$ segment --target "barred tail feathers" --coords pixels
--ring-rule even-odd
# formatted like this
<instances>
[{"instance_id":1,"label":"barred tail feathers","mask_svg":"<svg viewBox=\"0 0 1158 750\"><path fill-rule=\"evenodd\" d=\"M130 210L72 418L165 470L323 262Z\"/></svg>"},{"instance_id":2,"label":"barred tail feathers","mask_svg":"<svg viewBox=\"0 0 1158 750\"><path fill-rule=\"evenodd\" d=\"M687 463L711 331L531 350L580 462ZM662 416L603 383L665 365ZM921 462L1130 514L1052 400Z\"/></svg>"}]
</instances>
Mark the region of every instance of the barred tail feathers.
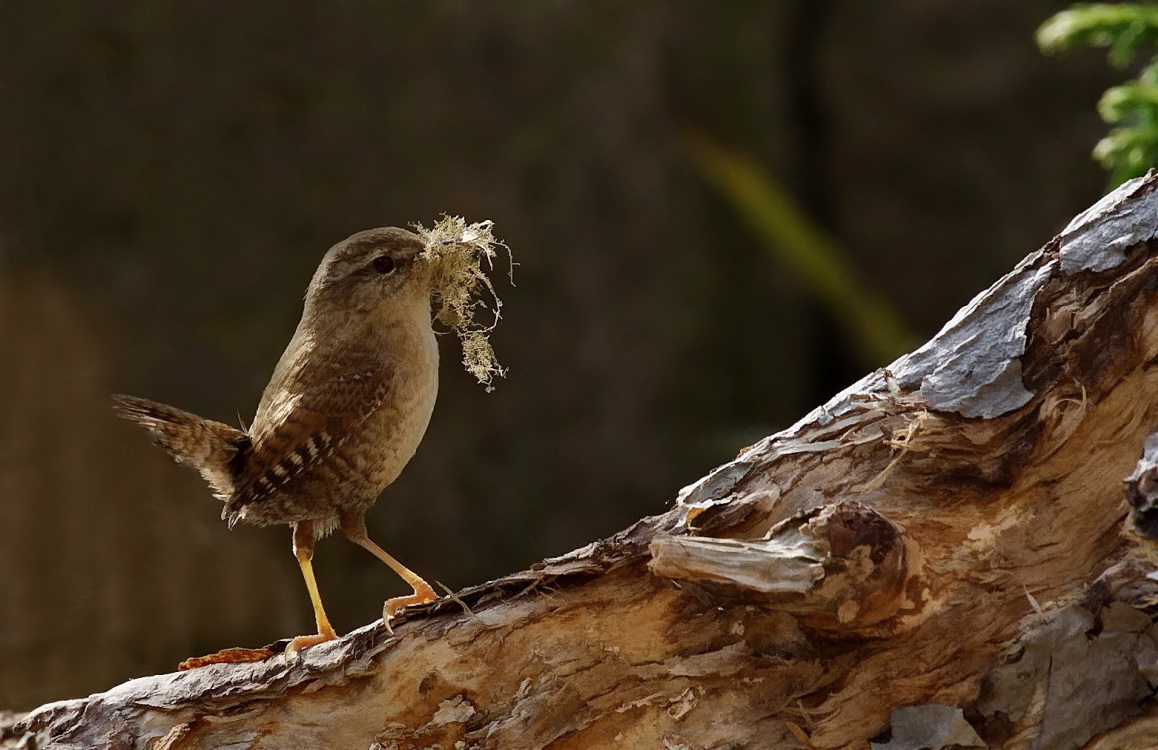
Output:
<instances>
[{"instance_id":1,"label":"barred tail feathers","mask_svg":"<svg viewBox=\"0 0 1158 750\"><path fill-rule=\"evenodd\" d=\"M226 424L201 418L195 415L157 402L125 395L114 395L115 411L118 415L147 429L156 444L162 448L178 463L187 463L193 466L209 484L218 498L225 502L233 493L236 459L239 453L248 445L249 439L245 433Z\"/></svg>"}]
</instances>

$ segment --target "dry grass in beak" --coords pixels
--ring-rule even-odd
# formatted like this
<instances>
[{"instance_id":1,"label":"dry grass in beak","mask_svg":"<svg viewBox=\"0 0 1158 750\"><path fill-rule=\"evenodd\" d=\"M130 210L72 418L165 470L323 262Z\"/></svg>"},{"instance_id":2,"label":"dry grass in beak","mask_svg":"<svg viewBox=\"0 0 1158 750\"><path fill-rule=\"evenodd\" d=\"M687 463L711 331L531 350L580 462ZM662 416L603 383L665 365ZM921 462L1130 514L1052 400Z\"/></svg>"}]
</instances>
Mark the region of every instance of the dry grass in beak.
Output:
<instances>
[{"instance_id":1,"label":"dry grass in beak","mask_svg":"<svg viewBox=\"0 0 1158 750\"><path fill-rule=\"evenodd\" d=\"M414 228L425 242L425 248L419 256L420 261L428 265L433 296L437 303L436 320L454 330L460 340L463 350L463 363L467 371L491 391L493 378L505 376L506 370L499 365L488 338L500 318L501 302L488 275L501 248L505 251L510 262L510 250L493 236L491 221L468 224L460 217L446 216L431 229L420 226ZM490 321L486 324L476 320L476 314L484 309Z\"/></svg>"}]
</instances>

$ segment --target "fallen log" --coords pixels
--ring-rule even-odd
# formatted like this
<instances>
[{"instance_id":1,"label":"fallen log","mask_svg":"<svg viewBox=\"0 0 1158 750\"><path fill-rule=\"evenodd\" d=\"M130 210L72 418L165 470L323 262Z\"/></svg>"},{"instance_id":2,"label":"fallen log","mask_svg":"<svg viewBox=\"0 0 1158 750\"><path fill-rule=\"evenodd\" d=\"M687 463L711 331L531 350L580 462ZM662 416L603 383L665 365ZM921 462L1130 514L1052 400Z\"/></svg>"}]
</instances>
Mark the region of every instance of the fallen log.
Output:
<instances>
[{"instance_id":1,"label":"fallen log","mask_svg":"<svg viewBox=\"0 0 1158 750\"><path fill-rule=\"evenodd\" d=\"M1158 746L1158 547L1158 438L1145 442L1158 427L1158 176L1152 174L1118 188L964 308L925 346L854 384L787 430L764 439L680 494L673 509L567 555L405 612L391 634L377 623L297 655L142 678L84 699L59 702L0 720L0 747L111 748L644 748L1113 748Z\"/></svg>"}]
</instances>

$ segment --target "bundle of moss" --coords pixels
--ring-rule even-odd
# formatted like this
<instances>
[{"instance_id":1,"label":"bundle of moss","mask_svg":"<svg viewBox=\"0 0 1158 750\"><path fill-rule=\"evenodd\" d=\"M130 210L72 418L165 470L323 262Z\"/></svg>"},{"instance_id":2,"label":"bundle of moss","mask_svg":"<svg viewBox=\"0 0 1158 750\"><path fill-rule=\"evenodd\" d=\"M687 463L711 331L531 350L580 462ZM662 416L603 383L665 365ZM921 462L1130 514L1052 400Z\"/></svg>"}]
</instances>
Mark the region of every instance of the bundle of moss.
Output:
<instances>
[{"instance_id":1,"label":"bundle of moss","mask_svg":"<svg viewBox=\"0 0 1158 750\"><path fill-rule=\"evenodd\" d=\"M430 269L433 295L437 305L436 320L454 330L460 340L463 350L463 363L467 371L491 391L493 378L505 376L506 370L499 365L488 338L500 318L501 302L488 275L494 268L494 261L501 248L505 250L510 263L509 249L493 235L490 220L468 225L462 217L445 216L432 229L416 225L415 230L425 241L426 247L420 256ZM476 314L481 310L487 311L490 322L486 323L476 320Z\"/></svg>"}]
</instances>

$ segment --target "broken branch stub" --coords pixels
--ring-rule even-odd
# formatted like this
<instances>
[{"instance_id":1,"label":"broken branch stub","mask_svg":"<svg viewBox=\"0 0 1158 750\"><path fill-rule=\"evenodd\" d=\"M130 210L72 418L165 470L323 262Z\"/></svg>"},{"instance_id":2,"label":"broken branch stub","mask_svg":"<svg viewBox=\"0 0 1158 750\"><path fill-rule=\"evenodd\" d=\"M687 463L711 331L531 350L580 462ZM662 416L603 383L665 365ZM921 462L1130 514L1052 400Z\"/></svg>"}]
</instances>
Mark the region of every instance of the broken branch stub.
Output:
<instances>
[{"instance_id":1,"label":"broken branch stub","mask_svg":"<svg viewBox=\"0 0 1158 750\"><path fill-rule=\"evenodd\" d=\"M903 530L871 509L851 500L783 520L760 540L748 541L714 537L659 535L650 542L650 568L656 575L720 592L724 598L764 606L798 616L801 623L832 635L882 636L893 632L894 627L884 623L902 612L906 605L904 589L913 572L908 568L919 555L915 549L906 552Z\"/></svg>"},{"instance_id":2,"label":"broken branch stub","mask_svg":"<svg viewBox=\"0 0 1158 750\"><path fill-rule=\"evenodd\" d=\"M1121 490L1158 423L1158 177L1151 175L1122 186L964 308L926 345L850 387L787 430L764 439L684 491L673 509L587 547L402 614L391 636L377 624L288 658L144 678L92 697L42 707L0 730L0 746L156 748L420 748L790 747L857 748L964 742L998 748L1120 747L1153 725L1158 597L1154 542L1148 536L1152 461L1129 484L1139 534L1123 530L1131 510Z\"/></svg>"}]
</instances>

